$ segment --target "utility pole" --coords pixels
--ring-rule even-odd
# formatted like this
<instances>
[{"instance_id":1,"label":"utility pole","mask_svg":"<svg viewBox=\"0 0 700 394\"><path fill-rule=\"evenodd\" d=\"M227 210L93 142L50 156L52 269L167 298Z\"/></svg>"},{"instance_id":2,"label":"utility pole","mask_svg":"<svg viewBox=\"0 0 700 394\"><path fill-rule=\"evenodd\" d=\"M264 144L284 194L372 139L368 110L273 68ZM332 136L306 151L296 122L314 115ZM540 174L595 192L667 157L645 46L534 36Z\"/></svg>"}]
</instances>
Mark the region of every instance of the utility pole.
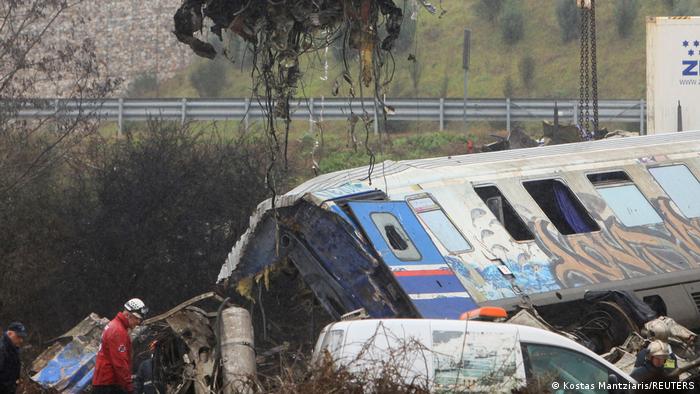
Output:
<instances>
[{"instance_id":1,"label":"utility pole","mask_svg":"<svg viewBox=\"0 0 700 394\"><path fill-rule=\"evenodd\" d=\"M463 62L462 64L464 72L464 78L463 117L464 126L466 132L467 126L467 118L466 114L467 106L468 79L468 74L470 58L470 37L471 33L469 29L464 29L463 52Z\"/></svg>"}]
</instances>

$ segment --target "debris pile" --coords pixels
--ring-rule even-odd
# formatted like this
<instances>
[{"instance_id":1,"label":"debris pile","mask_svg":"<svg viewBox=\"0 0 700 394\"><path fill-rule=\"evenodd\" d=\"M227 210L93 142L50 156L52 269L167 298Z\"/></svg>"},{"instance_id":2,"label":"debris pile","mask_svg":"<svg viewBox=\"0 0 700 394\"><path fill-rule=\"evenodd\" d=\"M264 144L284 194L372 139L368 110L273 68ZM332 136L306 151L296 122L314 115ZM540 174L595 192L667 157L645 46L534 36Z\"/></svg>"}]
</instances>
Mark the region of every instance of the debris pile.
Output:
<instances>
[{"instance_id":1,"label":"debris pile","mask_svg":"<svg viewBox=\"0 0 700 394\"><path fill-rule=\"evenodd\" d=\"M293 350L298 344L285 343L273 347L263 337L269 334L264 329L257 332L260 338L253 340L253 320L246 309L230 306L230 302L211 292L187 301L167 312L145 321L143 326L131 332L135 353L134 365L149 357L153 360L154 380L168 393L250 392L265 387L280 388L288 384L328 388L357 383L345 370L334 370L332 361L319 364L299 362L309 355L310 349ZM661 340L669 345L673 359L678 361L672 373L682 381L700 381L700 359L696 350L697 335L668 317L659 315L630 293L619 291L589 292L576 310L576 314L586 315L584 319L573 319L565 314L558 318L551 316L554 310L533 306L525 297L519 311L511 316L508 323L530 326L555 332L590 348L629 374L640 361L640 353L651 341ZM89 389L100 335L108 320L92 314L66 334L52 341L51 346L40 355L32 365L32 370L37 371L31 378L45 389L63 393L79 393ZM318 334L313 319L299 319L294 322L301 329L311 328L314 337ZM220 301L219 307L209 312L195 305L209 299ZM367 314L350 314L342 319L365 319ZM396 381L381 375L376 381L388 384ZM272 307L272 299L257 298L259 303ZM282 356L294 353L292 364ZM333 376L343 381L333 382ZM269 367L271 361L278 369Z\"/></svg>"},{"instance_id":2,"label":"debris pile","mask_svg":"<svg viewBox=\"0 0 700 394\"><path fill-rule=\"evenodd\" d=\"M521 309L508 320L509 323L530 326L555 332L584 345L629 374L644 361L639 355L652 341L659 340L669 345L673 359L678 361L671 374L683 381L696 381L700 379L700 353L696 352L697 342L697 335L668 316L660 316L645 303L629 292L623 291L587 292L579 306L569 313L563 313L555 308L536 308L525 300ZM572 314L585 316L575 320ZM561 316L556 319L553 315Z\"/></svg>"}]
</instances>

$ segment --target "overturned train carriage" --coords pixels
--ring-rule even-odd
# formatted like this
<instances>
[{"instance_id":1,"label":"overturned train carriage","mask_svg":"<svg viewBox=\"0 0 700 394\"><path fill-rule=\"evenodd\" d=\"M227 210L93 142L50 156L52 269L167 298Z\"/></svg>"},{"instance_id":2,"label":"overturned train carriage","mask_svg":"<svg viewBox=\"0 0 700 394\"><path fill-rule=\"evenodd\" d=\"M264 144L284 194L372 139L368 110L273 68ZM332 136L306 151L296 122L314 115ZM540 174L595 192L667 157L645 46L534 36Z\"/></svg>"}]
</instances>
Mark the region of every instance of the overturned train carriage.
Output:
<instances>
[{"instance_id":1,"label":"overturned train carriage","mask_svg":"<svg viewBox=\"0 0 700 394\"><path fill-rule=\"evenodd\" d=\"M631 290L658 312L692 328L699 326L700 289L700 132L687 132L459 156L378 164L369 179L367 168L350 169L313 178L276 200L262 203L251 219L251 226L234 247L218 278L233 284L283 260L293 262L324 308L334 317L362 308L372 317L458 318L463 312L481 305L500 305L512 310L525 299L530 300L552 319L583 319L577 307L587 290Z\"/></svg>"}]
</instances>

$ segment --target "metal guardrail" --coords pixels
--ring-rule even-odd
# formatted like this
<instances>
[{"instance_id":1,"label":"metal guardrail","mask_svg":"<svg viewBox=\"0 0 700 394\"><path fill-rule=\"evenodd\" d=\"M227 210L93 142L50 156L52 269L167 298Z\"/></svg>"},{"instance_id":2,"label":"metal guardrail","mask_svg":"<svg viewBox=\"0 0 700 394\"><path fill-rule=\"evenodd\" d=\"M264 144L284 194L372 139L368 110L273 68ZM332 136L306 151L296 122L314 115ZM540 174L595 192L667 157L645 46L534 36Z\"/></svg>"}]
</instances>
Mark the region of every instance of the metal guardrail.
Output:
<instances>
[{"instance_id":1,"label":"metal guardrail","mask_svg":"<svg viewBox=\"0 0 700 394\"><path fill-rule=\"evenodd\" d=\"M124 121L142 121L155 118L185 122L191 120L242 120L247 128L250 121L265 118L265 110L258 102L247 99L124 99L86 100L40 99L19 107L16 116L24 119L52 116L66 117L93 116L103 120L117 121L121 132ZM440 130L444 130L445 122L462 121L504 121L509 131L512 122L553 119L556 100L560 121L577 124L578 100L528 99L473 99L468 101L465 107L462 99L421 98L417 99L388 99L384 102L388 107L387 120L434 121L439 123ZM309 119L311 129L316 121L347 119L351 113L368 115L374 118L375 132L381 110L373 99L325 98L298 99L291 104L292 119ZM639 123L640 134L644 134L645 114L645 100L600 100L599 105L599 122L614 122Z\"/></svg>"}]
</instances>

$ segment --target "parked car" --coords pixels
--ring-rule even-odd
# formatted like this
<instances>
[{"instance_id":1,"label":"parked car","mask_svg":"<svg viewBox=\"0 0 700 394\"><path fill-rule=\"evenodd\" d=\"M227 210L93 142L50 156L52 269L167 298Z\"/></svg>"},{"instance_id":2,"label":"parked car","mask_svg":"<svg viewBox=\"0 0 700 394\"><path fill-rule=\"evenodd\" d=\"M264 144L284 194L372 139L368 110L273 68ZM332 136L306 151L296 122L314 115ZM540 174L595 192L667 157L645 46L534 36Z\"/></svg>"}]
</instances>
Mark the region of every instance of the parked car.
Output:
<instances>
[{"instance_id":1,"label":"parked car","mask_svg":"<svg viewBox=\"0 0 700 394\"><path fill-rule=\"evenodd\" d=\"M422 385L432 391L507 392L532 384L542 385L555 393L625 393L626 389L619 389L622 385L635 383L634 379L598 355L569 339L552 332L520 325L468 320L398 319L369 319L331 323L322 330L314 349L314 360L319 363L326 351L338 366L346 367L351 373L360 374L370 380L380 377L385 367L390 366L393 372L398 372L405 383ZM619 383L609 391L611 383Z\"/></svg>"}]
</instances>

